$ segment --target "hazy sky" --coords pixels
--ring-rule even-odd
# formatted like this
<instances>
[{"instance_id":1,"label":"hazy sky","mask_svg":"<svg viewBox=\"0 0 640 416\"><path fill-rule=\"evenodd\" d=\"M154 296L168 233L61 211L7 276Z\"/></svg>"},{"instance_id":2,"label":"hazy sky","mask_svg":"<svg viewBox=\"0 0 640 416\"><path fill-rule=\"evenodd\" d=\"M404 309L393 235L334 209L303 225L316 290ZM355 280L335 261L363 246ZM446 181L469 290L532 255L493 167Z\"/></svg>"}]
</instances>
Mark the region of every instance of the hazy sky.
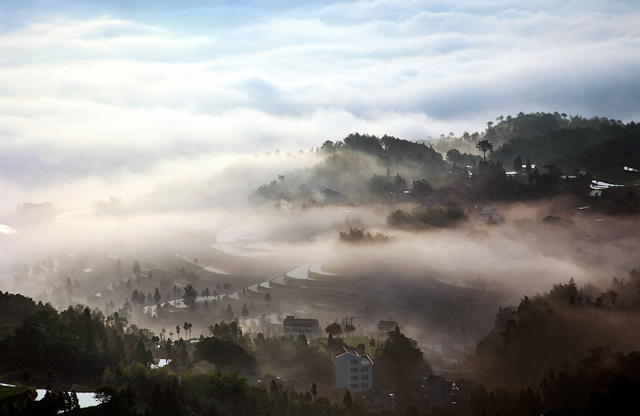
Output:
<instances>
[{"instance_id":1,"label":"hazy sky","mask_svg":"<svg viewBox=\"0 0 640 416\"><path fill-rule=\"evenodd\" d=\"M640 119L640 3L634 1L404 1L392 0L345 2L277 1L44 1L3 1L0 8L0 190L5 196L46 190L52 184L70 184L79 179L109 181L124 172L143 175L178 161L200 161L203 154L216 156L276 150L296 152L357 131L416 140L443 133L482 130L487 120L517 112L556 111L587 116L600 115L628 121ZM171 176L186 176L202 169L197 163L181 163L185 171L171 172Z\"/></svg>"}]
</instances>

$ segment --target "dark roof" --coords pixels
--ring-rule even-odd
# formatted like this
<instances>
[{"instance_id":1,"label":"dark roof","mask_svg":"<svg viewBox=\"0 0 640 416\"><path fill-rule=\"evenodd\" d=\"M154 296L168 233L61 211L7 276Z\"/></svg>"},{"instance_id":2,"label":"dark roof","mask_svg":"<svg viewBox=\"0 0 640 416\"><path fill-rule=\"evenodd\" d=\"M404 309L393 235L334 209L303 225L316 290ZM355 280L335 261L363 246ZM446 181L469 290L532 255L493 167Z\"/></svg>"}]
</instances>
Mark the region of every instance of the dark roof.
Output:
<instances>
[{"instance_id":1,"label":"dark roof","mask_svg":"<svg viewBox=\"0 0 640 416\"><path fill-rule=\"evenodd\" d=\"M338 192L327 188L320 192L328 196L341 196L342 194Z\"/></svg>"},{"instance_id":2,"label":"dark roof","mask_svg":"<svg viewBox=\"0 0 640 416\"><path fill-rule=\"evenodd\" d=\"M283 324L287 324L298 327L314 327L319 326L319 323L317 319L313 319L305 318L301 319L294 316L287 316L283 322Z\"/></svg>"},{"instance_id":3,"label":"dark roof","mask_svg":"<svg viewBox=\"0 0 640 416\"><path fill-rule=\"evenodd\" d=\"M473 381L468 379L462 378L455 380L454 382L456 386L459 390L462 393L467 394L478 389L478 385Z\"/></svg>"},{"instance_id":4,"label":"dark roof","mask_svg":"<svg viewBox=\"0 0 640 416\"><path fill-rule=\"evenodd\" d=\"M377 326L394 326L394 327L399 325L399 323L395 321L389 321L381 320L378 324Z\"/></svg>"},{"instance_id":5,"label":"dark roof","mask_svg":"<svg viewBox=\"0 0 640 416\"><path fill-rule=\"evenodd\" d=\"M364 359L365 358L372 364L374 363L368 354L359 354L357 350L351 347L343 345L338 346L333 344L330 349L335 358L343 355L348 353Z\"/></svg>"}]
</instances>

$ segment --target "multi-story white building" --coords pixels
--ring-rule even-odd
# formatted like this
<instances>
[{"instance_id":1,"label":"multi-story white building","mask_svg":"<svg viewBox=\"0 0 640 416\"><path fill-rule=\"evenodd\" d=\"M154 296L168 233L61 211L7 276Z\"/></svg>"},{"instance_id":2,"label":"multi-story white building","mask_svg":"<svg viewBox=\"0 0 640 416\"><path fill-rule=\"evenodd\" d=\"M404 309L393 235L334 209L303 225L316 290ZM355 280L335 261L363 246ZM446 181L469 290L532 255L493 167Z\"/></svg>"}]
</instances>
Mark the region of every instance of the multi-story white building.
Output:
<instances>
[{"instance_id":1,"label":"multi-story white building","mask_svg":"<svg viewBox=\"0 0 640 416\"><path fill-rule=\"evenodd\" d=\"M344 346L332 349L334 357L335 371L336 388L346 388L353 392L364 392L370 390L373 386L373 368L374 364L371 358L367 354L360 355L355 349Z\"/></svg>"},{"instance_id":2,"label":"multi-story white building","mask_svg":"<svg viewBox=\"0 0 640 416\"><path fill-rule=\"evenodd\" d=\"M319 323L317 319L301 319L294 316L287 316L283 322L283 334L286 336L292 335L295 339L300 335L305 335L306 339L310 340L321 335Z\"/></svg>"}]
</instances>

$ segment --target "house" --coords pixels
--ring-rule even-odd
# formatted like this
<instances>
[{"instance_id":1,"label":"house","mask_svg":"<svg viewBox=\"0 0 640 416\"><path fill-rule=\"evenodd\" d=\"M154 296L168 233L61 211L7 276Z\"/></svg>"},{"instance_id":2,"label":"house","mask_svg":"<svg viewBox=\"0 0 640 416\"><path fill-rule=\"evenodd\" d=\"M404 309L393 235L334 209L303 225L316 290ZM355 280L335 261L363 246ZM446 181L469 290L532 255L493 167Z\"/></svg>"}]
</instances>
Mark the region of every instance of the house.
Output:
<instances>
[{"instance_id":1,"label":"house","mask_svg":"<svg viewBox=\"0 0 640 416\"><path fill-rule=\"evenodd\" d=\"M317 319L301 319L295 316L287 316L283 322L283 335L286 336L292 335L295 339L300 335L304 335L308 341L313 338L321 335L319 323Z\"/></svg>"},{"instance_id":2,"label":"house","mask_svg":"<svg viewBox=\"0 0 640 416\"><path fill-rule=\"evenodd\" d=\"M395 321L388 321L382 320L377 324L378 336L377 334L378 339L383 338L387 338L388 333L395 330L396 327L399 327L399 323Z\"/></svg>"},{"instance_id":3,"label":"house","mask_svg":"<svg viewBox=\"0 0 640 416\"><path fill-rule=\"evenodd\" d=\"M422 180L414 181L413 182L412 194L419 198L423 198L435 192L434 188L425 180L423 178Z\"/></svg>"},{"instance_id":4,"label":"house","mask_svg":"<svg viewBox=\"0 0 640 416\"><path fill-rule=\"evenodd\" d=\"M499 210L495 210L489 205L484 205L480 210L476 205L476 210L477 222L485 224L494 224L504 222L504 218Z\"/></svg>"},{"instance_id":5,"label":"house","mask_svg":"<svg viewBox=\"0 0 640 416\"><path fill-rule=\"evenodd\" d=\"M470 379L460 378L453 382L451 400L451 406L455 406L458 414L471 414L471 397L478 389L478 385Z\"/></svg>"},{"instance_id":6,"label":"house","mask_svg":"<svg viewBox=\"0 0 640 416\"><path fill-rule=\"evenodd\" d=\"M438 206L449 207L453 207L457 204L453 201L452 201L441 194L437 192L434 192L429 195L423 198L423 205L426 207L434 207Z\"/></svg>"},{"instance_id":7,"label":"house","mask_svg":"<svg viewBox=\"0 0 640 416\"><path fill-rule=\"evenodd\" d=\"M345 195L340 193L335 190L327 188L320 193L323 201L328 204L339 205L346 204L348 201L348 197Z\"/></svg>"},{"instance_id":8,"label":"house","mask_svg":"<svg viewBox=\"0 0 640 416\"><path fill-rule=\"evenodd\" d=\"M462 400L470 400L472 395L478 389L478 385L474 381L464 378L460 378L453 382L452 389L452 396L455 401L459 402Z\"/></svg>"},{"instance_id":9,"label":"house","mask_svg":"<svg viewBox=\"0 0 640 416\"><path fill-rule=\"evenodd\" d=\"M336 346L331 349L334 359L336 388L345 388L355 393L369 391L373 386L373 368L374 364L371 358L365 354L361 355L353 348L342 345L343 346Z\"/></svg>"},{"instance_id":10,"label":"house","mask_svg":"<svg viewBox=\"0 0 640 416\"><path fill-rule=\"evenodd\" d=\"M423 386L422 386L424 394L428 401L429 410L432 412L434 408L438 408L442 410L446 406L452 402L453 382L448 381L441 377L432 374L423 378Z\"/></svg>"}]
</instances>

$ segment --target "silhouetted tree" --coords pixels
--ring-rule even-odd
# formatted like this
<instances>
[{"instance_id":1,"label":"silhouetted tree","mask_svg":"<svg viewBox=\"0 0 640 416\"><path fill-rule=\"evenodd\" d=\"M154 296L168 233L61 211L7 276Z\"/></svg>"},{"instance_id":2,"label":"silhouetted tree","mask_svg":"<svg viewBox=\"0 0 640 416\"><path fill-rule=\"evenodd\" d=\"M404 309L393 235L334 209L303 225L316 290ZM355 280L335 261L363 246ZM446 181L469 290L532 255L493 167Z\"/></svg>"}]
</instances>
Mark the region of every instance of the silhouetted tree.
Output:
<instances>
[{"instance_id":1,"label":"silhouetted tree","mask_svg":"<svg viewBox=\"0 0 640 416\"><path fill-rule=\"evenodd\" d=\"M353 401L352 403L352 398L350 393L347 389L343 398L343 405L349 409L352 407Z\"/></svg>"},{"instance_id":2,"label":"silhouetted tree","mask_svg":"<svg viewBox=\"0 0 640 416\"><path fill-rule=\"evenodd\" d=\"M185 287L183 297L183 301L185 305L192 309L195 309L195 301L198 295L198 293L195 289L193 285L194 284L189 284Z\"/></svg>"},{"instance_id":3,"label":"silhouetted tree","mask_svg":"<svg viewBox=\"0 0 640 416\"><path fill-rule=\"evenodd\" d=\"M342 327L337 323L332 323L325 328L326 333L335 337L341 335L343 331Z\"/></svg>"},{"instance_id":4,"label":"silhouetted tree","mask_svg":"<svg viewBox=\"0 0 640 416\"><path fill-rule=\"evenodd\" d=\"M132 270L136 277L139 277L141 272L141 268L137 260L136 260L133 266Z\"/></svg>"},{"instance_id":5,"label":"silhouetted tree","mask_svg":"<svg viewBox=\"0 0 640 416\"><path fill-rule=\"evenodd\" d=\"M482 140L477 143L476 148L481 151L483 152L483 161L486 161L486 152L488 151L492 151L493 149L493 144L491 143L487 140Z\"/></svg>"}]
</instances>

